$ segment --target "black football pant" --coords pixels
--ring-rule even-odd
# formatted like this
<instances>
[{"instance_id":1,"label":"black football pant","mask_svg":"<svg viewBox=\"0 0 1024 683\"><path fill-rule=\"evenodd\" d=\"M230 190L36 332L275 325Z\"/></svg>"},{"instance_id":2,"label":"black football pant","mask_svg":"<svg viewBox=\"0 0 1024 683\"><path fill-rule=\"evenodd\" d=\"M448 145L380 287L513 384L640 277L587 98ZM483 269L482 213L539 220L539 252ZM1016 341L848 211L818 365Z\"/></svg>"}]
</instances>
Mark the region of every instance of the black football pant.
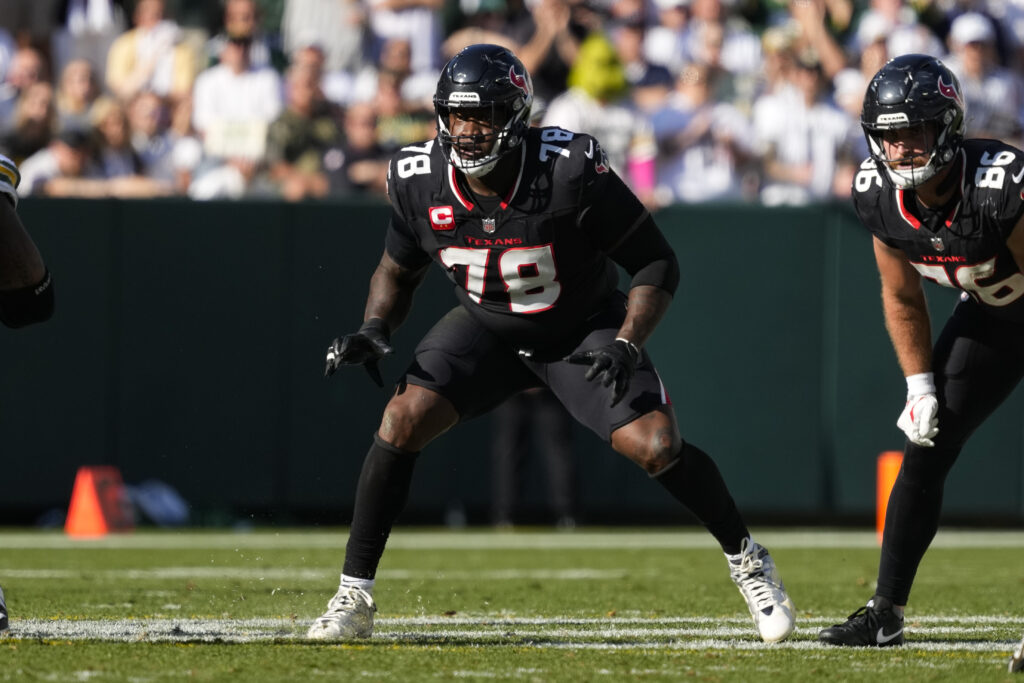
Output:
<instances>
[{"instance_id":1,"label":"black football pant","mask_svg":"<svg viewBox=\"0 0 1024 683\"><path fill-rule=\"evenodd\" d=\"M907 442L902 466L888 502L880 561L877 594L890 599L897 605L906 605L917 569L938 528L945 480L967 439L1010 394L1024 375L1024 323L1009 323L993 317L970 299L958 304L936 343L933 355L933 365L939 402L938 422L939 434L933 439L935 447L923 447Z\"/></svg>"}]
</instances>

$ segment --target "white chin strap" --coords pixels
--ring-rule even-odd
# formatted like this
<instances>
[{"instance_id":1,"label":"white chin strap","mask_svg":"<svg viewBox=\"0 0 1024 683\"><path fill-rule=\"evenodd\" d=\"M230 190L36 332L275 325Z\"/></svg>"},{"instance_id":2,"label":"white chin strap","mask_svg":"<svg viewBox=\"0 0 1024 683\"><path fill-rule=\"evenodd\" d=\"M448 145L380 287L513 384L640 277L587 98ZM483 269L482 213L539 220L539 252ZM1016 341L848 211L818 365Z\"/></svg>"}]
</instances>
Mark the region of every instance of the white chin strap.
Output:
<instances>
[{"instance_id":1,"label":"white chin strap","mask_svg":"<svg viewBox=\"0 0 1024 683\"><path fill-rule=\"evenodd\" d=\"M450 153L450 160L453 165L466 175L472 177L480 177L485 175L492 171L499 161L499 157L495 154L488 155L481 160L474 160L471 165L467 167L466 162L459 156L453 146Z\"/></svg>"},{"instance_id":2,"label":"white chin strap","mask_svg":"<svg viewBox=\"0 0 1024 683\"><path fill-rule=\"evenodd\" d=\"M938 172L939 168L935 162L935 155L934 151L927 163L923 166L909 169L893 169L887 164L884 165L891 181L898 187L902 189L916 188L931 178Z\"/></svg>"},{"instance_id":3,"label":"white chin strap","mask_svg":"<svg viewBox=\"0 0 1024 683\"><path fill-rule=\"evenodd\" d=\"M919 186L935 175L940 168L936 163L937 149L933 150L924 166L907 169L893 169L888 162L884 161L882 146L869 135L868 140L873 153L877 156L877 163L883 166L893 184L900 189L909 189Z\"/></svg>"}]
</instances>

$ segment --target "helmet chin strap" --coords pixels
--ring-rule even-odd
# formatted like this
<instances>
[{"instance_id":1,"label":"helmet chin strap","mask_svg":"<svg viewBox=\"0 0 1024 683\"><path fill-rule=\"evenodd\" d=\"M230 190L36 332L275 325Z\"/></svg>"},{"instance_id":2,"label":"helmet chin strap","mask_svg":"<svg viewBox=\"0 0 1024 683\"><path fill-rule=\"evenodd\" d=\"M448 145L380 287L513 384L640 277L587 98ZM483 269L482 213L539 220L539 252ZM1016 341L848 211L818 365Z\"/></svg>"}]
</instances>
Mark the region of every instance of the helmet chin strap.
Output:
<instances>
[{"instance_id":1,"label":"helmet chin strap","mask_svg":"<svg viewBox=\"0 0 1024 683\"><path fill-rule=\"evenodd\" d=\"M898 187L902 189L912 189L921 185L933 177L940 169L936 164L936 151L933 150L926 164L920 167L915 167L905 171L897 170L890 167L888 163L885 163L885 167L893 183Z\"/></svg>"},{"instance_id":2,"label":"helmet chin strap","mask_svg":"<svg viewBox=\"0 0 1024 683\"><path fill-rule=\"evenodd\" d=\"M481 177L491 172L497 164L499 157L493 154L490 159L481 164L475 164L471 166L466 166L463 160L453 148L450 154L450 159L454 166L460 170L465 175L476 178Z\"/></svg>"}]
</instances>

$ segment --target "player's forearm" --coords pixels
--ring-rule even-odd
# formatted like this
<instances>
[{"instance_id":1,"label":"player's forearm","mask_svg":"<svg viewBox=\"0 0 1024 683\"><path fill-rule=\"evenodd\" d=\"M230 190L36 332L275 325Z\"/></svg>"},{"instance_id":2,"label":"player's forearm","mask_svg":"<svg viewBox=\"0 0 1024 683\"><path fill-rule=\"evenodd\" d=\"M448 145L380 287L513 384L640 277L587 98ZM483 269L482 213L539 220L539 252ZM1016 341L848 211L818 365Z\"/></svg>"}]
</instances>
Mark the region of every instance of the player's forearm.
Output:
<instances>
[{"instance_id":1,"label":"player's forearm","mask_svg":"<svg viewBox=\"0 0 1024 683\"><path fill-rule=\"evenodd\" d=\"M410 311L415 290L423 278L426 268L419 271L410 271L399 267L385 256L372 277L364 315L364 321L373 318L379 318L385 321L392 335L404 321Z\"/></svg>"},{"instance_id":2,"label":"player's forearm","mask_svg":"<svg viewBox=\"0 0 1024 683\"><path fill-rule=\"evenodd\" d=\"M630 289L629 293L626 318L623 323L617 336L631 342L638 347L643 346L653 332L667 310L672 300L672 295L664 289L649 285L639 285Z\"/></svg>"},{"instance_id":3,"label":"player's forearm","mask_svg":"<svg viewBox=\"0 0 1024 683\"><path fill-rule=\"evenodd\" d=\"M923 291L919 291L913 295L902 295L882 289L883 309L887 329L904 376L908 376L931 371L931 337L930 320Z\"/></svg>"}]
</instances>

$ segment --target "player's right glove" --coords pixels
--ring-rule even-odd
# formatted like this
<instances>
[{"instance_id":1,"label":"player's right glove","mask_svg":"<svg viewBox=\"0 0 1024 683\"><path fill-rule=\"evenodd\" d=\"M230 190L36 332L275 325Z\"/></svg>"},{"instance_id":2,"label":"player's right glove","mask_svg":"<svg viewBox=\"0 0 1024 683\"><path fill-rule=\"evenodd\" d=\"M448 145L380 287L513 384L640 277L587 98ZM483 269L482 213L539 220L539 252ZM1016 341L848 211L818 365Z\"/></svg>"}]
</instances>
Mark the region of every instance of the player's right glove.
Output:
<instances>
[{"instance_id":1,"label":"player's right glove","mask_svg":"<svg viewBox=\"0 0 1024 683\"><path fill-rule=\"evenodd\" d=\"M363 365L375 383L383 389L383 380L378 365L380 359L393 353L389 340L389 330L386 322L380 318L371 318L362 325L357 332L334 339L327 351L326 358L325 377L329 377L342 365Z\"/></svg>"},{"instance_id":2,"label":"player's right glove","mask_svg":"<svg viewBox=\"0 0 1024 683\"><path fill-rule=\"evenodd\" d=\"M605 387L612 387L613 398L610 406L615 406L625 395L640 357L640 351L635 345L626 339L616 338L612 343L593 349L575 352L565 359L568 363L590 365L585 374L585 380L590 381L598 377Z\"/></svg>"},{"instance_id":3,"label":"player's right glove","mask_svg":"<svg viewBox=\"0 0 1024 683\"><path fill-rule=\"evenodd\" d=\"M904 431L908 439L913 443L921 446L930 447L934 446L932 439L939 433L937 416L938 408L938 402L933 372L912 375L906 378L908 389L908 395L905 407L897 422L897 426Z\"/></svg>"}]
</instances>

